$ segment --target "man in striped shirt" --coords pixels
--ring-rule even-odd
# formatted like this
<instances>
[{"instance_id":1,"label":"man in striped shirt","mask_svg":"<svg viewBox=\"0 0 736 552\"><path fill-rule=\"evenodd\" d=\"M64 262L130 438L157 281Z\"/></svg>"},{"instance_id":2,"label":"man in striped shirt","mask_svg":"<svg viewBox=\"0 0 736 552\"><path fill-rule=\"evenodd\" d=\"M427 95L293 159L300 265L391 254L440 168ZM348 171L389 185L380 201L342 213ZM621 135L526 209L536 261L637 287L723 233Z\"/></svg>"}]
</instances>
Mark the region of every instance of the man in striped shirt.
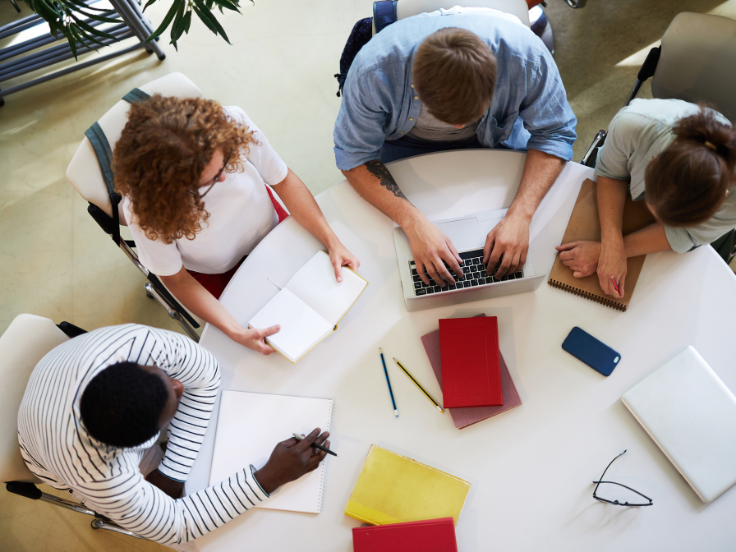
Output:
<instances>
[{"instance_id":1,"label":"man in striped shirt","mask_svg":"<svg viewBox=\"0 0 736 552\"><path fill-rule=\"evenodd\" d=\"M68 489L88 507L140 536L164 544L174 545L194 540L266 500L276 488L316 468L326 455L310 447L313 442L329 445L327 432L320 434L317 428L301 443L292 438L277 445L266 465L258 471L243 458L244 468L227 479L181 499L184 484L202 443L221 379L217 362L209 352L180 334L139 325L129 324L102 328L74 338L51 351L37 365L30 378L18 415L19 443L26 464L38 478L57 489ZM157 445L159 433L168 424L169 441L159 468L144 478L138 467L146 450Z\"/></svg>"}]
</instances>

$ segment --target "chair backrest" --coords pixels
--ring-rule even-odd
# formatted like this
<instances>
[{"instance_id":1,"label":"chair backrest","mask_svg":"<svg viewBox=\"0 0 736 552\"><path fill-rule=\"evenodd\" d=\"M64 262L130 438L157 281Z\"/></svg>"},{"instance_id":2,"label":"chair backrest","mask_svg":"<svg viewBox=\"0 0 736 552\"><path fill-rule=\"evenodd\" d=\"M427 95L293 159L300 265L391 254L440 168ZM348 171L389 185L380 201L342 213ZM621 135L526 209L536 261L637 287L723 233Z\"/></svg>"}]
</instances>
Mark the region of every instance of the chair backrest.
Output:
<instances>
[{"instance_id":1,"label":"chair backrest","mask_svg":"<svg viewBox=\"0 0 736 552\"><path fill-rule=\"evenodd\" d=\"M112 216L112 206L99 164L88 138L84 138L68 167L66 173L68 179L83 198L103 210L108 216ZM159 93L165 96L173 96L182 98L203 97L202 91L181 73L175 72L160 78L140 87L145 92L151 95ZM120 100L104 115L98 120L112 148L118 140L127 121L127 115L130 105L127 101ZM120 207L120 223L127 225Z\"/></svg>"},{"instance_id":2,"label":"chair backrest","mask_svg":"<svg viewBox=\"0 0 736 552\"><path fill-rule=\"evenodd\" d=\"M652 81L652 95L656 98L674 98L696 103L700 101L705 102L728 118L732 123L736 122L736 21L725 17L695 13L683 12L675 17L662 38L661 53Z\"/></svg>"},{"instance_id":3,"label":"chair backrest","mask_svg":"<svg viewBox=\"0 0 736 552\"><path fill-rule=\"evenodd\" d=\"M490 8L516 16L523 24L529 27L530 23L528 12L529 8L526 0L399 0L397 4L397 19L401 19L423 13L432 12L441 9L449 9L458 5L469 8Z\"/></svg>"},{"instance_id":4,"label":"chair backrest","mask_svg":"<svg viewBox=\"0 0 736 552\"><path fill-rule=\"evenodd\" d=\"M0 482L17 481L39 482L26 466L20 453L17 432L17 421L18 411L31 373L40 360L51 350L69 339L51 320L30 314L21 314L15 318L0 339L0 410Z\"/></svg>"}]
</instances>

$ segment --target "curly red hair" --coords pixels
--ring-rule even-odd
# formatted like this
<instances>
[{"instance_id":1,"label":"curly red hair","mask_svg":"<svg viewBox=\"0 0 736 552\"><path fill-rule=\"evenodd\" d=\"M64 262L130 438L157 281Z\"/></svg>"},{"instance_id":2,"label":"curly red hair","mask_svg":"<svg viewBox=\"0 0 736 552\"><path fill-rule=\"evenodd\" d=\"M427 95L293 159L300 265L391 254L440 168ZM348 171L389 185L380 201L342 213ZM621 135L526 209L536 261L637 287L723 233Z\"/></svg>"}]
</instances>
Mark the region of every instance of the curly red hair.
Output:
<instances>
[{"instance_id":1,"label":"curly red hair","mask_svg":"<svg viewBox=\"0 0 736 552\"><path fill-rule=\"evenodd\" d=\"M249 152L248 145L255 142L252 132L229 116L218 102L196 98L183 99L156 95L145 101L131 105L127 123L114 149L113 171L117 190L130 199L137 223L151 240L160 239L167 244L183 237L192 240L209 217L198 191L203 171L212 159L214 152L220 148L225 157L232 150L225 172L243 171L242 160L247 158Z\"/></svg>"}]
</instances>

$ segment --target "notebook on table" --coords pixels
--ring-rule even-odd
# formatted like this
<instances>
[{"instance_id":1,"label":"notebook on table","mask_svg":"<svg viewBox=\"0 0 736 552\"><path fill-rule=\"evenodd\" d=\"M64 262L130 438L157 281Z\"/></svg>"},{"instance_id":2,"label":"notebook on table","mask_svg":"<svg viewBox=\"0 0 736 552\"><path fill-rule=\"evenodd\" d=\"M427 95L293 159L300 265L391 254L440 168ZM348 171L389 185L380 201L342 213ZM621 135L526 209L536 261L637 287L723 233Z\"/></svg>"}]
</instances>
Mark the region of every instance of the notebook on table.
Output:
<instances>
[{"instance_id":1,"label":"notebook on table","mask_svg":"<svg viewBox=\"0 0 736 552\"><path fill-rule=\"evenodd\" d=\"M373 525L384 525L394 523L451 517L456 525L470 488L471 483L380 447L372 445L346 507L345 514L366 523Z\"/></svg>"},{"instance_id":2,"label":"notebook on table","mask_svg":"<svg viewBox=\"0 0 736 552\"><path fill-rule=\"evenodd\" d=\"M736 398L701 356L692 346L688 346L639 383L622 395L621 400L690 485L703 502L711 502L736 483Z\"/></svg>"},{"instance_id":3,"label":"notebook on table","mask_svg":"<svg viewBox=\"0 0 736 552\"><path fill-rule=\"evenodd\" d=\"M453 518L448 517L439 519L391 524L380 526L353 528L353 544L354 552L458 552Z\"/></svg>"},{"instance_id":4,"label":"notebook on table","mask_svg":"<svg viewBox=\"0 0 736 552\"><path fill-rule=\"evenodd\" d=\"M500 364L501 382L503 397L503 405L495 406L460 408L453 408L449 409L455 427L461 429L506 411L520 406L522 402L511 377L502 354L500 352ZM421 339L433 371L442 390L443 386L441 367L440 344L439 330L424 335ZM478 316L484 317L485 313Z\"/></svg>"},{"instance_id":5,"label":"notebook on table","mask_svg":"<svg viewBox=\"0 0 736 552\"><path fill-rule=\"evenodd\" d=\"M326 252L320 251L295 274L271 301L264 306L248 323L249 328L264 329L277 324L281 326L281 331L266 338L267 343L293 363L326 337L337 329L337 324L357 300L369 283L349 268L343 267L341 282L337 283L329 256Z\"/></svg>"},{"instance_id":6,"label":"notebook on table","mask_svg":"<svg viewBox=\"0 0 736 552\"><path fill-rule=\"evenodd\" d=\"M209 482L213 484L226 478L251 464L257 469L262 468L268 460L275 446L280 442L292 437L293 433L308 434L318 426L322 431L330 431L334 400L328 399L275 395L226 390L222 392ZM286 510L318 514L321 510L326 463L325 459L317 469L281 487L273 493L268 501L255 507L266 509Z\"/></svg>"},{"instance_id":7,"label":"notebook on table","mask_svg":"<svg viewBox=\"0 0 736 552\"><path fill-rule=\"evenodd\" d=\"M449 408L487 406L499 406L503 404L503 397L500 368L500 358L497 317L475 317L468 318L440 319L439 324L440 348L444 406Z\"/></svg>"},{"instance_id":8,"label":"notebook on table","mask_svg":"<svg viewBox=\"0 0 736 552\"><path fill-rule=\"evenodd\" d=\"M628 258L623 298L619 299L604 293L600 286L597 273L581 278L574 278L572 270L565 266L560 259L558 254L553 265L548 281L549 285L621 311L626 312L646 256ZM582 185L569 222L561 243L563 244L575 241L601 241L601 232L596 193L596 183L588 179ZM622 231L624 235L637 231L651 224L654 220L644 201L634 201L628 196L624 206Z\"/></svg>"}]
</instances>

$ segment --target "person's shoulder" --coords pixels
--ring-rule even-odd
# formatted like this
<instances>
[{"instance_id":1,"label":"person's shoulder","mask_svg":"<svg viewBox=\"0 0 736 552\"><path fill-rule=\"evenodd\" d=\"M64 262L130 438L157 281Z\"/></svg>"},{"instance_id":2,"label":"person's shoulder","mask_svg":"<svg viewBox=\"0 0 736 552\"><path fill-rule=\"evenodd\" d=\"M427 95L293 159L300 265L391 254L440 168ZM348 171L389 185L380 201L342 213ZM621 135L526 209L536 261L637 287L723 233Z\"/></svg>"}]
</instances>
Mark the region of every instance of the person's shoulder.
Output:
<instances>
[{"instance_id":1,"label":"person's shoulder","mask_svg":"<svg viewBox=\"0 0 736 552\"><path fill-rule=\"evenodd\" d=\"M672 126L680 119L691 115L697 112L699 108L699 105L678 99L635 99L631 103L620 110L615 118L631 122L639 122L639 124L660 125Z\"/></svg>"}]
</instances>

